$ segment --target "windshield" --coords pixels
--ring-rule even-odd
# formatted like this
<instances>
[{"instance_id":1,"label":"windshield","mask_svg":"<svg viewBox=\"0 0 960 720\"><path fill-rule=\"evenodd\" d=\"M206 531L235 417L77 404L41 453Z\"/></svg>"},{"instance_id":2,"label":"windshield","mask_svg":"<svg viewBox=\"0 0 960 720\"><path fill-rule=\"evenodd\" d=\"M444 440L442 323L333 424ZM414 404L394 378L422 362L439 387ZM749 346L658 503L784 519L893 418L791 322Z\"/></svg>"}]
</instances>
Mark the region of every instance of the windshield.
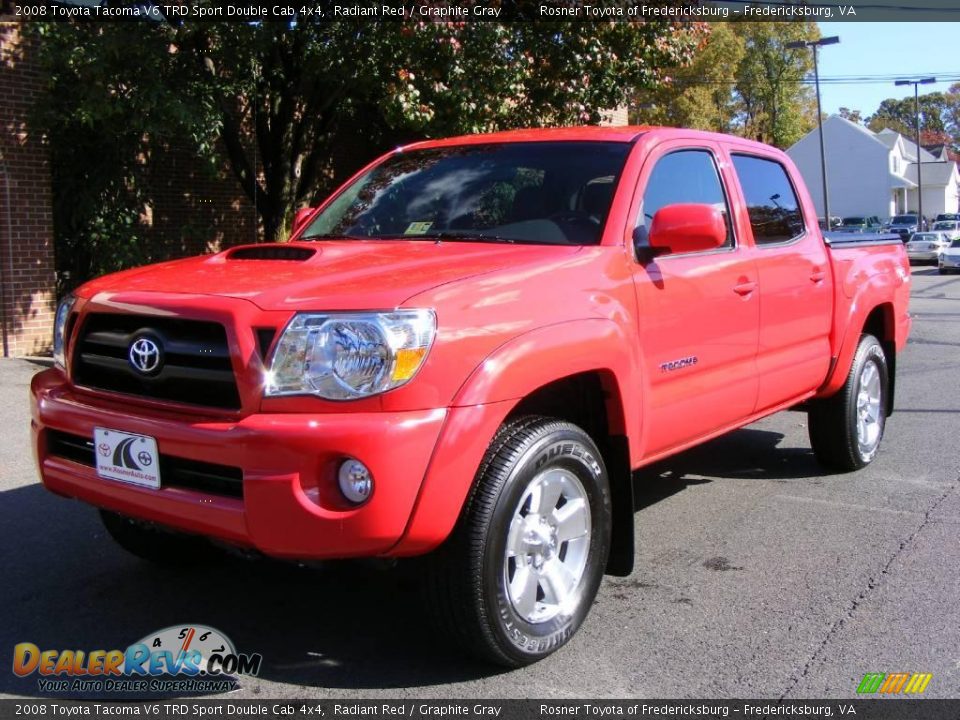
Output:
<instances>
[{"instance_id":1,"label":"windshield","mask_svg":"<svg viewBox=\"0 0 960 720\"><path fill-rule=\"evenodd\" d=\"M934 241L940 239L938 234L928 233L917 233L912 236L911 240L916 241Z\"/></svg>"},{"instance_id":2,"label":"windshield","mask_svg":"<svg viewBox=\"0 0 960 720\"><path fill-rule=\"evenodd\" d=\"M617 180L632 145L625 143L593 142L528 142L457 146L398 152L363 175L342 191L312 222L299 239L430 239L580 245L599 244Z\"/></svg>"},{"instance_id":3,"label":"windshield","mask_svg":"<svg viewBox=\"0 0 960 720\"><path fill-rule=\"evenodd\" d=\"M950 230L957 229L958 223L946 221L947 222L938 222L934 224L933 229L936 230Z\"/></svg>"},{"instance_id":4,"label":"windshield","mask_svg":"<svg viewBox=\"0 0 960 720\"><path fill-rule=\"evenodd\" d=\"M902 215L898 216L894 216L891 221L891 224L912 224L916 223L916 217L911 215Z\"/></svg>"},{"instance_id":5,"label":"windshield","mask_svg":"<svg viewBox=\"0 0 960 720\"><path fill-rule=\"evenodd\" d=\"M847 226L861 225L864 224L864 218L860 217L849 217L842 220L842 225Z\"/></svg>"}]
</instances>

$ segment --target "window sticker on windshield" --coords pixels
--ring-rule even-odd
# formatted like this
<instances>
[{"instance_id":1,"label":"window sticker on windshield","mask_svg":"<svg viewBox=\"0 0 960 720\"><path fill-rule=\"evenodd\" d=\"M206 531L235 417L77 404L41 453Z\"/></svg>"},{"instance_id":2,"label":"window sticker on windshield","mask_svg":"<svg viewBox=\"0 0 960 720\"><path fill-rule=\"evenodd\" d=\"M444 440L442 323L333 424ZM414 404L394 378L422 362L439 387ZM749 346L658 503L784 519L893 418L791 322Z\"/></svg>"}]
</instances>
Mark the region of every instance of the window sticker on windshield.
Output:
<instances>
[{"instance_id":1,"label":"window sticker on windshield","mask_svg":"<svg viewBox=\"0 0 960 720\"><path fill-rule=\"evenodd\" d=\"M410 235L423 234L429 230L433 223L432 221L428 221L424 222L411 222L404 232L405 235Z\"/></svg>"}]
</instances>

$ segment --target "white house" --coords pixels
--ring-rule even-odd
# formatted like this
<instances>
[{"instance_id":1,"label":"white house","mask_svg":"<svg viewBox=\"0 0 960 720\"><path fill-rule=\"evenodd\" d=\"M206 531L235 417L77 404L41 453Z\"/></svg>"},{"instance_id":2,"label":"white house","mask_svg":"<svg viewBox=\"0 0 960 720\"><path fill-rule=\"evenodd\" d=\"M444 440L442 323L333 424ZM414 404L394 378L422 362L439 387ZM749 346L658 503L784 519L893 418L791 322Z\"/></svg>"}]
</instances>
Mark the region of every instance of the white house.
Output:
<instances>
[{"instance_id":1,"label":"white house","mask_svg":"<svg viewBox=\"0 0 960 720\"><path fill-rule=\"evenodd\" d=\"M876 134L863 126L833 115L823 121L831 216L877 216L882 219L899 214L917 211L917 147L914 141L888 128ZM945 151L934 155L920 147L920 160L922 164L923 212L928 219L944 212L957 212L960 195L960 174L955 163L948 161ZM814 129L786 151L807 183L820 217L824 215L819 139L819 130Z\"/></svg>"}]
</instances>

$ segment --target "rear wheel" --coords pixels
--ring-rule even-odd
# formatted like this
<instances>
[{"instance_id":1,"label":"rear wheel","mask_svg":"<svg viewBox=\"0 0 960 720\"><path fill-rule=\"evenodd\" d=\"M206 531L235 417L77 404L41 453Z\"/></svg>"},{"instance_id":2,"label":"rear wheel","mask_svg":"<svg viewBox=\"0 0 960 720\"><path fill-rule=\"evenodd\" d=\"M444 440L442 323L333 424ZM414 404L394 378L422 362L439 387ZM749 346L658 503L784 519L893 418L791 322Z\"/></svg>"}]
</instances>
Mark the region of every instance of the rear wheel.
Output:
<instances>
[{"instance_id":1,"label":"rear wheel","mask_svg":"<svg viewBox=\"0 0 960 720\"><path fill-rule=\"evenodd\" d=\"M610 545L610 490L606 471L597 447L583 430L568 422L533 416L520 418L504 425L495 437L478 472L476 484L452 537L432 556L427 586L435 613L447 632L477 656L504 666L519 667L542 659L568 642L584 620L599 588Z\"/></svg>"},{"instance_id":2,"label":"rear wheel","mask_svg":"<svg viewBox=\"0 0 960 720\"><path fill-rule=\"evenodd\" d=\"M841 471L851 471L864 467L873 460L879 448L885 427L887 394L889 381L886 357L878 340L871 335L863 335L861 339L845 384L834 396L814 402L808 412L808 430L814 454L824 466Z\"/></svg>"},{"instance_id":3,"label":"rear wheel","mask_svg":"<svg viewBox=\"0 0 960 720\"><path fill-rule=\"evenodd\" d=\"M151 523L132 519L116 513L101 509L100 514L104 527L112 538L125 550L143 559L162 565L184 566L198 564L209 560L216 555L216 549L204 538L166 530Z\"/></svg>"}]
</instances>

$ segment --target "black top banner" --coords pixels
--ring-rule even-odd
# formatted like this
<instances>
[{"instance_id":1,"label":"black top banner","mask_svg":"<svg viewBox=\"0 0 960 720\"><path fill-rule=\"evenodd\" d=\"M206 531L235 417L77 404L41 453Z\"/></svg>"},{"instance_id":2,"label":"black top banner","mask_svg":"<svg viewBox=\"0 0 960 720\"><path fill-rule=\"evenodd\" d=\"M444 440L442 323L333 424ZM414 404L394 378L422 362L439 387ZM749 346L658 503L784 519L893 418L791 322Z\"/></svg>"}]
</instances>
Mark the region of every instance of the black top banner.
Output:
<instances>
[{"instance_id":1,"label":"black top banner","mask_svg":"<svg viewBox=\"0 0 960 720\"><path fill-rule=\"evenodd\" d=\"M266 2L255 0L196 0L180 3L124 2L117 0L36 0L29 2L2 0L0 4L0 21L92 21L205 22L330 22L363 20L374 22L428 21L433 22L713 22L745 21L939 22L960 20L960 5L954 0L919 0L913 5L906 0L851 0L847 2L814 2L718 0L467 0L352 2L348 0L274 0Z\"/></svg>"}]
</instances>

